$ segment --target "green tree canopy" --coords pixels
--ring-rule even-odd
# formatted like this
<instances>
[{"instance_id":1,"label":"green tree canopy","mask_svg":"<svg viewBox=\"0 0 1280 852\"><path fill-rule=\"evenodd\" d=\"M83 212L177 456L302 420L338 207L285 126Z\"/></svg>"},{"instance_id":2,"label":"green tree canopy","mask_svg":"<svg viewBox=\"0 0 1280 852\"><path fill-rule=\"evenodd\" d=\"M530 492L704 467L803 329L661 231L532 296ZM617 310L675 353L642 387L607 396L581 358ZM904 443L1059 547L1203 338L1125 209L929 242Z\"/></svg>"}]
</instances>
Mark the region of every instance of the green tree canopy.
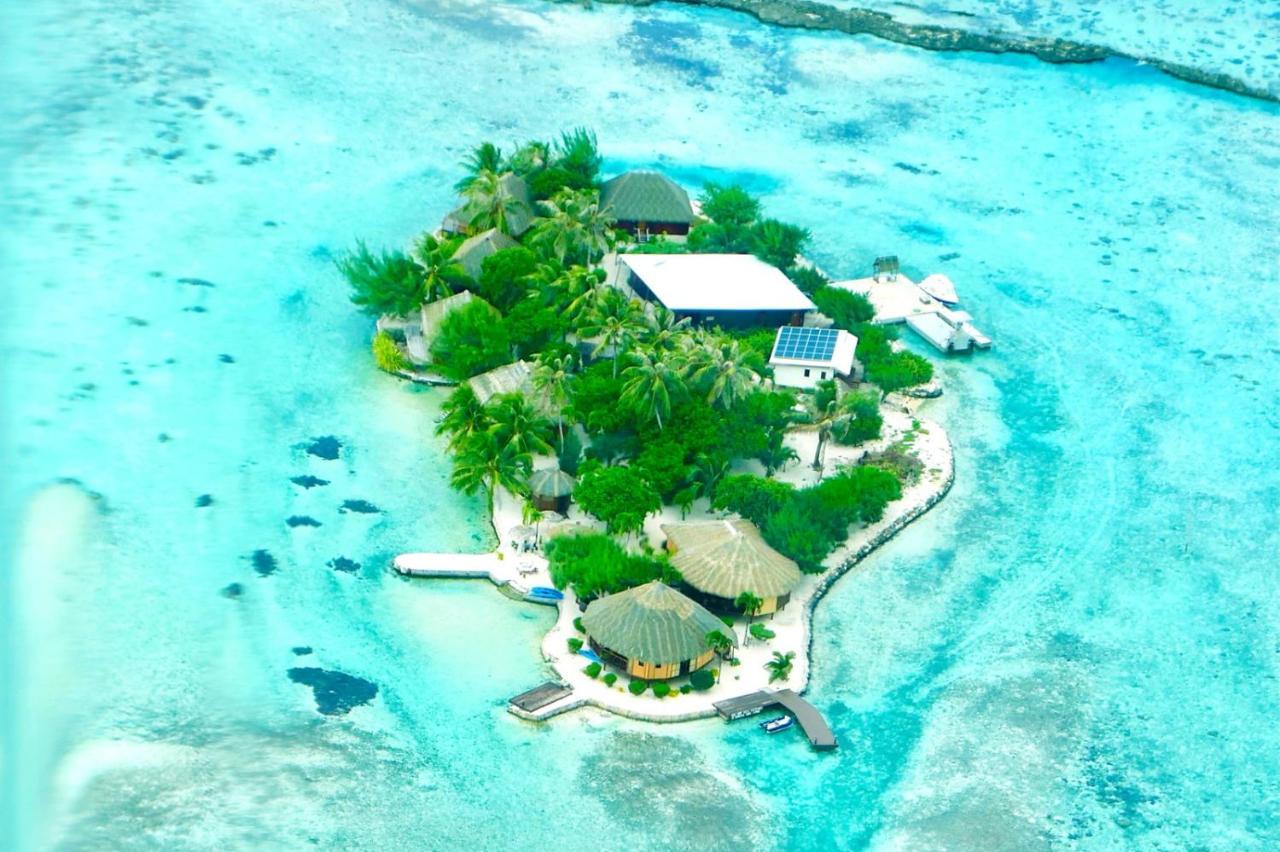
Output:
<instances>
[{"instance_id":1,"label":"green tree canopy","mask_svg":"<svg viewBox=\"0 0 1280 852\"><path fill-rule=\"evenodd\" d=\"M580 600L588 600L603 594L611 594L655 580L662 580L669 583L677 582L679 575L662 556L657 558L628 553L613 539L605 534L592 533L557 537L548 542L546 549L552 582L559 589L570 587Z\"/></svg>"},{"instance_id":2,"label":"green tree canopy","mask_svg":"<svg viewBox=\"0 0 1280 852\"><path fill-rule=\"evenodd\" d=\"M703 215L723 226L747 226L754 222L760 214L760 202L739 185L733 184L726 186L711 182L704 184L704 190L699 200Z\"/></svg>"},{"instance_id":3,"label":"green tree canopy","mask_svg":"<svg viewBox=\"0 0 1280 852\"><path fill-rule=\"evenodd\" d=\"M506 327L497 311L482 301L473 301L447 314L431 344L431 356L434 367L449 377L462 380L510 362L511 346Z\"/></svg>"},{"instance_id":4,"label":"green tree canopy","mask_svg":"<svg viewBox=\"0 0 1280 852\"><path fill-rule=\"evenodd\" d=\"M732 511L760 527L792 500L795 490L791 484L747 474L726 476L716 487L712 505L715 509Z\"/></svg>"},{"instance_id":5,"label":"green tree canopy","mask_svg":"<svg viewBox=\"0 0 1280 852\"><path fill-rule=\"evenodd\" d=\"M376 254L370 251L363 241L359 241L355 250L338 259L336 263L352 289L351 300L367 314L375 316L387 315L402 316L410 314L419 309L426 299L426 286L422 268L401 251L382 251Z\"/></svg>"},{"instance_id":6,"label":"green tree canopy","mask_svg":"<svg viewBox=\"0 0 1280 852\"><path fill-rule=\"evenodd\" d=\"M823 287L812 293L811 298L821 312L832 319L837 328L854 331L859 330L859 325L870 321L874 315L874 309L865 296L836 287Z\"/></svg>"},{"instance_id":7,"label":"green tree canopy","mask_svg":"<svg viewBox=\"0 0 1280 852\"><path fill-rule=\"evenodd\" d=\"M751 229L751 252L761 260L782 270L791 267L810 239L810 232L802 227L772 219L765 219L754 224Z\"/></svg>"},{"instance_id":8,"label":"green tree canopy","mask_svg":"<svg viewBox=\"0 0 1280 852\"><path fill-rule=\"evenodd\" d=\"M511 246L497 251L482 260L481 272L476 288L477 294L505 313L529 292L531 280L539 270L539 256L524 246Z\"/></svg>"},{"instance_id":9,"label":"green tree canopy","mask_svg":"<svg viewBox=\"0 0 1280 852\"><path fill-rule=\"evenodd\" d=\"M575 501L587 513L604 522L610 533L627 533L639 530L646 516L661 509L660 497L650 484L636 471L628 467L607 467L584 464L582 474L573 495Z\"/></svg>"}]
</instances>

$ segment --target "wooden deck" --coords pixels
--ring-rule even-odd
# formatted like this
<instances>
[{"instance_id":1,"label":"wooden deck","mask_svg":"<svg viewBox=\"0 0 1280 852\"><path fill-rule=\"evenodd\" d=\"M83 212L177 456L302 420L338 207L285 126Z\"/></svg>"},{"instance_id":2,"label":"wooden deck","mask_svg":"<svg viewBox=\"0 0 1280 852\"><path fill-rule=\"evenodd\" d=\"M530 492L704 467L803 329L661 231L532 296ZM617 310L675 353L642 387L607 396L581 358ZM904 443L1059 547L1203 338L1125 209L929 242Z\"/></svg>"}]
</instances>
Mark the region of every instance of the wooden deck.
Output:
<instances>
[{"instance_id":1,"label":"wooden deck","mask_svg":"<svg viewBox=\"0 0 1280 852\"><path fill-rule=\"evenodd\" d=\"M775 691L764 690L720 701L713 705L721 717L729 721L757 714L772 706L782 706L797 720L814 749L822 751L837 748L837 741L825 719L818 710L789 688Z\"/></svg>"},{"instance_id":2,"label":"wooden deck","mask_svg":"<svg viewBox=\"0 0 1280 852\"><path fill-rule=\"evenodd\" d=\"M491 577L500 564L495 554L407 553L395 557L393 564L396 571L405 575L428 577L486 578Z\"/></svg>"},{"instance_id":3,"label":"wooden deck","mask_svg":"<svg viewBox=\"0 0 1280 852\"><path fill-rule=\"evenodd\" d=\"M558 681L548 681L536 687L510 699L508 704L527 713L532 713L572 694L572 689Z\"/></svg>"}]
</instances>

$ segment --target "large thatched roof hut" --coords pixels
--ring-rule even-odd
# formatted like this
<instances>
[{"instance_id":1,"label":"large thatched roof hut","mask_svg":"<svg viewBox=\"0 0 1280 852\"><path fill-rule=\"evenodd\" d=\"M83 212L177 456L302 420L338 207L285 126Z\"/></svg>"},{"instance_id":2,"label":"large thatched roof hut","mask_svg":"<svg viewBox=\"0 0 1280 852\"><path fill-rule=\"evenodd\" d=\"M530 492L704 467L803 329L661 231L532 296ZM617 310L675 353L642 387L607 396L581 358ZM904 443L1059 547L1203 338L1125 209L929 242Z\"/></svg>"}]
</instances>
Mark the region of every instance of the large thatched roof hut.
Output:
<instances>
[{"instance_id":1,"label":"large thatched roof hut","mask_svg":"<svg viewBox=\"0 0 1280 852\"><path fill-rule=\"evenodd\" d=\"M467 239L455 249L452 259L459 264L471 279L478 280L481 274L483 261L498 251L519 245L512 237L494 228L490 228Z\"/></svg>"},{"instance_id":2,"label":"large thatched roof hut","mask_svg":"<svg viewBox=\"0 0 1280 852\"><path fill-rule=\"evenodd\" d=\"M651 171L629 171L604 182L600 192L600 207L616 219L618 228L628 231L642 240L650 234L686 235L694 218L692 207L687 192L664 174Z\"/></svg>"},{"instance_id":3,"label":"large thatched roof hut","mask_svg":"<svg viewBox=\"0 0 1280 852\"><path fill-rule=\"evenodd\" d=\"M758 614L772 613L785 604L790 594L803 578L797 563L779 553L767 544L754 524L742 519L732 519L663 525L672 564L681 574L686 584L706 598L705 602L717 609L731 607L735 599L744 592L750 592L765 601Z\"/></svg>"},{"instance_id":4,"label":"large thatched roof hut","mask_svg":"<svg viewBox=\"0 0 1280 852\"><path fill-rule=\"evenodd\" d=\"M705 639L709 632L718 631L731 634L720 619L687 596L656 580L649 583L595 600L587 608L581 619L592 646L600 655L635 677L647 679L666 679L686 674L708 664L715 653Z\"/></svg>"}]
</instances>

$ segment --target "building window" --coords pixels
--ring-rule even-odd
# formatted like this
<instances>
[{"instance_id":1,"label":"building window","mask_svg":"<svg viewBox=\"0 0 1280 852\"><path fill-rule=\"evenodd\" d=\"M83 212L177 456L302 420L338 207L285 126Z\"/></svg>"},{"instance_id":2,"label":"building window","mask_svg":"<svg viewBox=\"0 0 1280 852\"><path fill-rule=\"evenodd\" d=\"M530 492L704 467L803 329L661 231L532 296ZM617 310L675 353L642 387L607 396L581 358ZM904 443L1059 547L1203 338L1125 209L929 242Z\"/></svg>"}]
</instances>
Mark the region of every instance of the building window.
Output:
<instances>
[{"instance_id":1,"label":"building window","mask_svg":"<svg viewBox=\"0 0 1280 852\"><path fill-rule=\"evenodd\" d=\"M809 368L805 368L803 372L804 377L810 377L810 370Z\"/></svg>"},{"instance_id":2,"label":"building window","mask_svg":"<svg viewBox=\"0 0 1280 852\"><path fill-rule=\"evenodd\" d=\"M820 374L820 378L824 380L828 377L826 371L821 371Z\"/></svg>"}]
</instances>

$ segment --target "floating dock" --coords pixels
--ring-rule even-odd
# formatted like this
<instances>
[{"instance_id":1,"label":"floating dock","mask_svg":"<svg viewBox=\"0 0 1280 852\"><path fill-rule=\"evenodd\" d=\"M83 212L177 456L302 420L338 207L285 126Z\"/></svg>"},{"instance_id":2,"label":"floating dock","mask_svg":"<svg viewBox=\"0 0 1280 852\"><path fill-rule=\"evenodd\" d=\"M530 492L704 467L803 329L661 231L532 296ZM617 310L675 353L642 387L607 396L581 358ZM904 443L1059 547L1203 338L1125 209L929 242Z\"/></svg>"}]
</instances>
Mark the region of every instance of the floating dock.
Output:
<instances>
[{"instance_id":1,"label":"floating dock","mask_svg":"<svg viewBox=\"0 0 1280 852\"><path fill-rule=\"evenodd\" d=\"M989 349L993 341L973 325L971 315L948 306L904 275L897 275L833 282L834 286L866 296L875 310L875 322L879 324L906 324L922 338L943 353L969 352L975 349Z\"/></svg>"},{"instance_id":2,"label":"floating dock","mask_svg":"<svg viewBox=\"0 0 1280 852\"><path fill-rule=\"evenodd\" d=\"M789 688L775 691L764 690L716 702L712 705L723 719L730 721L758 714L768 707L780 706L786 709L800 725L813 748L820 751L832 750L837 747L837 741L825 719L816 708Z\"/></svg>"}]
</instances>

